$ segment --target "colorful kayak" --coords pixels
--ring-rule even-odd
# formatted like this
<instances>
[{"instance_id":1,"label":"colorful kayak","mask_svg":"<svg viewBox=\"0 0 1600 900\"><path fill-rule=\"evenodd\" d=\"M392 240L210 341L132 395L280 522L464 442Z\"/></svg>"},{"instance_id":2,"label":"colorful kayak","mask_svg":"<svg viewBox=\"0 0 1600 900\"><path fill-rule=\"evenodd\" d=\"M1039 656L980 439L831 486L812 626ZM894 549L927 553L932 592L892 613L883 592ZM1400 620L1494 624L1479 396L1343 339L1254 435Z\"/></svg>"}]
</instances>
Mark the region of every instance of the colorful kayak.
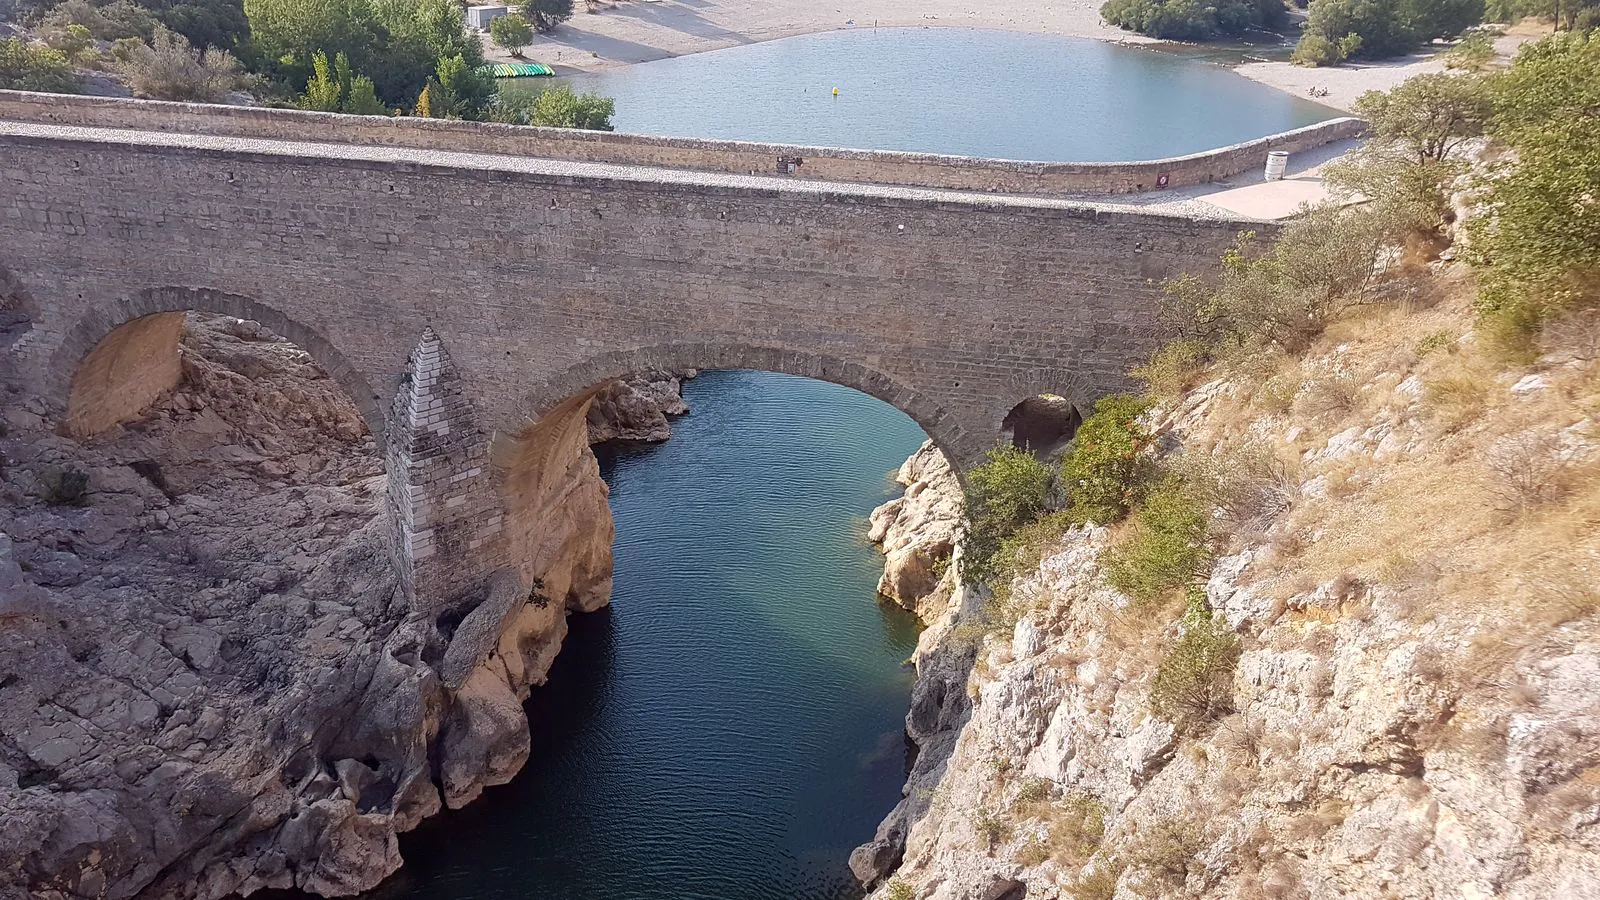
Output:
<instances>
[{"instance_id":1,"label":"colorful kayak","mask_svg":"<svg viewBox=\"0 0 1600 900\"><path fill-rule=\"evenodd\" d=\"M555 72L551 67L537 63L494 63L480 66L477 72L499 78L536 77L547 77L554 76Z\"/></svg>"}]
</instances>

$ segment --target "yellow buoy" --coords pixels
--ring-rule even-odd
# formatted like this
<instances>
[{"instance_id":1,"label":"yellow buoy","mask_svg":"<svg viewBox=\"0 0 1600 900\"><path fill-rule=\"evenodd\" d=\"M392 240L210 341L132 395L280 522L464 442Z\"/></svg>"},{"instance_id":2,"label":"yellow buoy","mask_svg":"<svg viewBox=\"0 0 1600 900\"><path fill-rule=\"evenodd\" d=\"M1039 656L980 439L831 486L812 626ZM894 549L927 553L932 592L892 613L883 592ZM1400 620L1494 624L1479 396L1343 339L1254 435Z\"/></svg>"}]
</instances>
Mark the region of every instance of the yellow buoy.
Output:
<instances>
[{"instance_id":1,"label":"yellow buoy","mask_svg":"<svg viewBox=\"0 0 1600 900\"><path fill-rule=\"evenodd\" d=\"M832 90L832 95L836 97L840 94L839 89L835 86Z\"/></svg>"}]
</instances>

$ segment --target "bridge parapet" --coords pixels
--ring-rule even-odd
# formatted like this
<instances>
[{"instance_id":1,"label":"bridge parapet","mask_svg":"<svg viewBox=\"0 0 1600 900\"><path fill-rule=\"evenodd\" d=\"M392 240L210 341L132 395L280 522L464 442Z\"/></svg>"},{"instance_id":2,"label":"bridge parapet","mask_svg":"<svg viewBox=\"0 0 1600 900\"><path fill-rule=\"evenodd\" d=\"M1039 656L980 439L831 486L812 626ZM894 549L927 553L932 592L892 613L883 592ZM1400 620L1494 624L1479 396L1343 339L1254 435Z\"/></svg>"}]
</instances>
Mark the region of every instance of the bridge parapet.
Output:
<instances>
[{"instance_id":1,"label":"bridge parapet","mask_svg":"<svg viewBox=\"0 0 1600 900\"><path fill-rule=\"evenodd\" d=\"M303 111L0 91L0 119L70 126L137 129L162 132L447 150L741 174L784 175L811 180L1055 196L1122 194L1211 183L1262 167L1269 151L1301 152L1361 134L1365 124L1356 118L1341 118L1201 153L1158 160L1104 163L1070 163L1005 160L934 154L695 139L403 117L388 118Z\"/></svg>"}]
</instances>

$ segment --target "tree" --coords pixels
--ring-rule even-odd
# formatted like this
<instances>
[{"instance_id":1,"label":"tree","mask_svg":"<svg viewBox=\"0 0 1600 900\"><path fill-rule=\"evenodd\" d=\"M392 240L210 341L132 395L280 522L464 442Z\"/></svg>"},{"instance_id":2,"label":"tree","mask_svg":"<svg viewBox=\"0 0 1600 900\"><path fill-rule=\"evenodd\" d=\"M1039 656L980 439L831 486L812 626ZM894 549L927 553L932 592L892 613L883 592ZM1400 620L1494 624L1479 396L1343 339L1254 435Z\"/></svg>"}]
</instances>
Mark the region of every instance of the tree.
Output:
<instances>
[{"instance_id":1,"label":"tree","mask_svg":"<svg viewBox=\"0 0 1600 900\"><path fill-rule=\"evenodd\" d=\"M510 52L513 57L521 58L525 47L532 41L534 34L532 27L526 18L517 13L493 19L490 24L491 37L496 45Z\"/></svg>"},{"instance_id":2,"label":"tree","mask_svg":"<svg viewBox=\"0 0 1600 900\"><path fill-rule=\"evenodd\" d=\"M157 27L151 44L133 47L119 67L136 95L158 99L203 102L218 102L245 83L244 73L238 62L227 51L217 50L202 51L191 47L183 37L163 27Z\"/></svg>"},{"instance_id":3,"label":"tree","mask_svg":"<svg viewBox=\"0 0 1600 900\"><path fill-rule=\"evenodd\" d=\"M200 48L214 47L220 49L233 50L243 45L249 36L249 23L244 11L242 0L185 0L168 4L166 0L143 0L156 14L162 24L182 35L193 45Z\"/></svg>"},{"instance_id":4,"label":"tree","mask_svg":"<svg viewBox=\"0 0 1600 900\"><path fill-rule=\"evenodd\" d=\"M1442 162L1452 157L1466 140L1480 136L1493 110L1492 100L1483 80L1465 75L1425 74L1411 78L1388 93L1373 91L1360 96L1355 106L1355 113L1366 121L1373 137L1397 145L1419 161Z\"/></svg>"},{"instance_id":5,"label":"tree","mask_svg":"<svg viewBox=\"0 0 1600 900\"><path fill-rule=\"evenodd\" d=\"M427 87L429 116L436 118L463 119L477 119L486 111L494 99L496 88L492 77L478 72L476 67L470 67L461 55L439 60L435 78L429 81Z\"/></svg>"},{"instance_id":6,"label":"tree","mask_svg":"<svg viewBox=\"0 0 1600 900\"><path fill-rule=\"evenodd\" d=\"M551 32L557 25L571 17L573 13L573 0L529 0L524 7L524 16L540 33Z\"/></svg>"},{"instance_id":7,"label":"tree","mask_svg":"<svg viewBox=\"0 0 1600 900\"><path fill-rule=\"evenodd\" d=\"M62 93L75 93L78 89L78 80L64 54L45 46L32 44L17 38L0 40L0 89Z\"/></svg>"},{"instance_id":8,"label":"tree","mask_svg":"<svg viewBox=\"0 0 1600 900\"><path fill-rule=\"evenodd\" d=\"M1283 0L1215 0L1211 2L1196 0L1109 0L1101 7L1101 16L1110 24L1154 37L1181 40L1203 40L1225 35L1235 36L1252 29L1279 28L1288 22L1288 12Z\"/></svg>"},{"instance_id":9,"label":"tree","mask_svg":"<svg viewBox=\"0 0 1600 900\"><path fill-rule=\"evenodd\" d=\"M391 111L379 99L376 94L374 82L366 76L356 76L352 80L343 103L343 112L354 115L390 115Z\"/></svg>"},{"instance_id":10,"label":"tree","mask_svg":"<svg viewBox=\"0 0 1600 900\"><path fill-rule=\"evenodd\" d=\"M1332 64L1351 57L1386 58L1408 53L1421 44L1437 38L1453 36L1482 20L1484 0L1312 0L1300 45L1297 49L1296 62L1317 65Z\"/></svg>"},{"instance_id":11,"label":"tree","mask_svg":"<svg viewBox=\"0 0 1600 900\"><path fill-rule=\"evenodd\" d=\"M1524 47L1508 70L1490 78L1494 107L1488 133L1513 151L1484 181L1483 212L1472 221L1469 257L1479 272L1479 307L1496 335L1511 349L1537 332L1544 321L1566 308L1600 304L1600 173L1600 32L1563 34Z\"/></svg>"},{"instance_id":12,"label":"tree","mask_svg":"<svg viewBox=\"0 0 1600 900\"><path fill-rule=\"evenodd\" d=\"M1600 0L1489 0L1486 14L1491 22L1513 22L1530 15L1554 21L1558 30L1586 30L1600 26Z\"/></svg>"},{"instance_id":13,"label":"tree","mask_svg":"<svg viewBox=\"0 0 1600 900\"><path fill-rule=\"evenodd\" d=\"M452 0L245 0L258 66L298 94L314 74L314 54L347 55L353 71L364 73L373 81L377 97L392 105L408 104L437 73L439 62L459 56L470 70L482 64L482 44L465 30L463 10Z\"/></svg>"},{"instance_id":14,"label":"tree","mask_svg":"<svg viewBox=\"0 0 1600 900\"><path fill-rule=\"evenodd\" d=\"M357 115L387 115L389 111L376 96L372 79L353 74L347 58L343 53L337 54L331 67L325 53L317 53L313 61L314 73L300 102L301 109L331 112L341 112Z\"/></svg>"},{"instance_id":15,"label":"tree","mask_svg":"<svg viewBox=\"0 0 1600 900\"><path fill-rule=\"evenodd\" d=\"M308 84L300 104L302 109L335 113L341 109L349 79L348 59L342 52L336 56L336 63L343 77L335 74L325 53L317 52L313 60L314 73Z\"/></svg>"}]
</instances>

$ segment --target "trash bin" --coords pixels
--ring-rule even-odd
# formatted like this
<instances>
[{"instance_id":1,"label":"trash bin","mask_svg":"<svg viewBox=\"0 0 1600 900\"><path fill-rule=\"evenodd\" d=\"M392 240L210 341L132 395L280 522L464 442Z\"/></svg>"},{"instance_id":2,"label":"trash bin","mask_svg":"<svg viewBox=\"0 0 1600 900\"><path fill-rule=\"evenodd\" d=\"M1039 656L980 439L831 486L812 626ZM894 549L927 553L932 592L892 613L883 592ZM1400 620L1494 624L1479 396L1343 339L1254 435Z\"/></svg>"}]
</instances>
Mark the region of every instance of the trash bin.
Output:
<instances>
[{"instance_id":1,"label":"trash bin","mask_svg":"<svg viewBox=\"0 0 1600 900\"><path fill-rule=\"evenodd\" d=\"M1271 151L1268 155L1265 170L1265 181L1276 181L1282 179L1286 171L1289 154L1283 151Z\"/></svg>"}]
</instances>

